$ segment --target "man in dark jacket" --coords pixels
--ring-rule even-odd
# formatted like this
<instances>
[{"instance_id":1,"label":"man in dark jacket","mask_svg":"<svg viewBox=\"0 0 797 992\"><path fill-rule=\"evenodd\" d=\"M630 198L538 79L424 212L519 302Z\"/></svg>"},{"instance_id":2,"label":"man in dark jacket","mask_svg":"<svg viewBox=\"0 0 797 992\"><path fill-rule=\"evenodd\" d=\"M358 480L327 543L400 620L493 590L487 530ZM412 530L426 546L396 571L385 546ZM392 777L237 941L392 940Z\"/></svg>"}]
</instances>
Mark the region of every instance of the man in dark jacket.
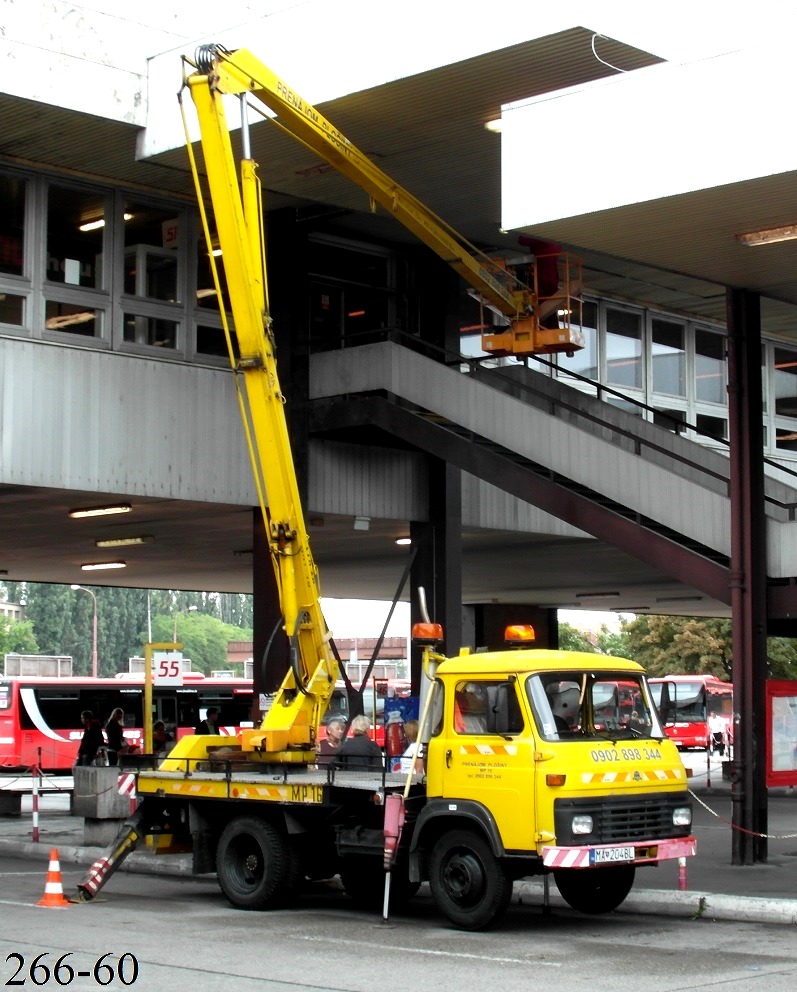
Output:
<instances>
[{"instance_id":1,"label":"man in dark jacket","mask_svg":"<svg viewBox=\"0 0 797 992\"><path fill-rule=\"evenodd\" d=\"M214 707L209 707L206 714L206 718L197 725L194 730L194 734L209 735L215 735L219 734L218 724L219 714L218 708Z\"/></svg>"},{"instance_id":2,"label":"man in dark jacket","mask_svg":"<svg viewBox=\"0 0 797 992\"><path fill-rule=\"evenodd\" d=\"M105 742L99 720L95 718L90 710L84 710L81 714L81 720L83 724L84 730L77 756L76 764L87 766L93 763L98 750Z\"/></svg>"},{"instance_id":3,"label":"man in dark jacket","mask_svg":"<svg viewBox=\"0 0 797 992\"><path fill-rule=\"evenodd\" d=\"M352 736L346 739L340 746L331 763L333 767L342 770L382 769L383 765L383 757L382 752L378 745L369 738L370 722L367 716L361 715L354 718L351 723Z\"/></svg>"}]
</instances>

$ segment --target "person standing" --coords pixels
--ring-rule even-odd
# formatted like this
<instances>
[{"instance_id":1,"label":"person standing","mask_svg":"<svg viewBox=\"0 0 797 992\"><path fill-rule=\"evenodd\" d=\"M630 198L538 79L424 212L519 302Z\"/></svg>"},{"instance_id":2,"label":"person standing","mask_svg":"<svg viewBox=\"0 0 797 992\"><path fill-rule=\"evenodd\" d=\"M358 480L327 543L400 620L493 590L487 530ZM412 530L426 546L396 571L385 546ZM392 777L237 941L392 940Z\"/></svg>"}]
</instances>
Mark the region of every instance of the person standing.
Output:
<instances>
[{"instance_id":1,"label":"person standing","mask_svg":"<svg viewBox=\"0 0 797 992\"><path fill-rule=\"evenodd\" d=\"M218 724L219 716L219 711L217 707L208 707L205 719L201 721L194 729L194 734L209 735L215 735L219 734Z\"/></svg>"},{"instance_id":2,"label":"person standing","mask_svg":"<svg viewBox=\"0 0 797 992\"><path fill-rule=\"evenodd\" d=\"M123 729L124 712L122 708L116 707L112 712L105 725L105 735L108 747L108 764L115 767L118 763L118 758L119 754L126 753Z\"/></svg>"},{"instance_id":3,"label":"person standing","mask_svg":"<svg viewBox=\"0 0 797 992\"><path fill-rule=\"evenodd\" d=\"M99 720L95 718L91 710L84 710L81 714L81 721L84 729L77 755L76 765L83 766L89 766L94 762L98 750L105 742Z\"/></svg>"},{"instance_id":4,"label":"person standing","mask_svg":"<svg viewBox=\"0 0 797 992\"><path fill-rule=\"evenodd\" d=\"M316 761L319 766L331 763L339 751L346 732L346 721L340 717L333 717L328 722L326 728L327 737L319 741L316 748Z\"/></svg>"},{"instance_id":5,"label":"person standing","mask_svg":"<svg viewBox=\"0 0 797 992\"><path fill-rule=\"evenodd\" d=\"M708 718L709 744L710 749L718 751L721 757L724 756L725 746L725 735L726 727L725 722L720 715L716 713L711 713Z\"/></svg>"},{"instance_id":6,"label":"person standing","mask_svg":"<svg viewBox=\"0 0 797 992\"><path fill-rule=\"evenodd\" d=\"M413 718L405 722L404 729L408 741L408 745L401 757L400 764L400 771L405 774L411 770L419 775L423 775L424 771L423 764L423 745L419 748L417 760L414 756L419 729L419 722Z\"/></svg>"}]
</instances>

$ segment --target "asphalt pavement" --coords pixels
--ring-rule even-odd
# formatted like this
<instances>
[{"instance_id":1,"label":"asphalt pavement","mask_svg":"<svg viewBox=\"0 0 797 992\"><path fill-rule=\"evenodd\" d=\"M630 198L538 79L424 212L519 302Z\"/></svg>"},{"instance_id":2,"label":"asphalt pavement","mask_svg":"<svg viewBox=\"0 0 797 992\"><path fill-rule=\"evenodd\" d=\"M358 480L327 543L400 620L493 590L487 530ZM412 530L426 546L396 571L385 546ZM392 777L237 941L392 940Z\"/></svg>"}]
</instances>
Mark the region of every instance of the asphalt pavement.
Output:
<instances>
[{"instance_id":1,"label":"asphalt pavement","mask_svg":"<svg viewBox=\"0 0 797 992\"><path fill-rule=\"evenodd\" d=\"M691 751L682 757L692 772L690 780L694 810L693 832L697 838L697 856L680 865L676 862L664 862L658 867L637 869L634 889L617 912L797 925L797 789L775 789L768 794L767 862L741 866L732 864L733 838L731 784L723 779L718 759L707 765L704 754ZM50 788L39 797L37 840L31 796L23 796L21 816L0 816L0 855L21 855L47 861L54 847L62 864L93 864L105 847L87 843L84 819L69 813L69 780L50 779ZM186 876L191 874L191 861L188 855L156 855L141 846L122 864L121 871ZM547 898L552 907L564 906L554 883L535 878L521 880L515 884L515 898L522 902L540 904Z\"/></svg>"}]
</instances>

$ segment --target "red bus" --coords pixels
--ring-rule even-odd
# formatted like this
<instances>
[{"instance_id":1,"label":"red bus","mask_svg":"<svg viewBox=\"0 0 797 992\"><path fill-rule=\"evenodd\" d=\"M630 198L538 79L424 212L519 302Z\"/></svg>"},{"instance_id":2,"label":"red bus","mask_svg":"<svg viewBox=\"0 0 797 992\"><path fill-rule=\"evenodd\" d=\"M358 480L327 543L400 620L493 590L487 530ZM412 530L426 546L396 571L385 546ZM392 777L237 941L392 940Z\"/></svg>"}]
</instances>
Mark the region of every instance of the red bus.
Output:
<instances>
[{"instance_id":1,"label":"red bus","mask_svg":"<svg viewBox=\"0 0 797 992\"><path fill-rule=\"evenodd\" d=\"M104 724L115 707L124 709L124 734L129 743L143 746L143 719L144 685L143 675L126 675L96 680L88 677L0 677L0 769L17 770L38 764L46 771L68 771L73 767L83 730L79 714L88 708ZM212 678L185 672L182 686L153 686L153 721L162 719L175 740L192 731L211 705L220 710L219 726L221 734L236 735L242 726L252 726L252 679Z\"/></svg>"},{"instance_id":2,"label":"red bus","mask_svg":"<svg viewBox=\"0 0 797 992\"><path fill-rule=\"evenodd\" d=\"M721 717L725 726L724 737L726 742L732 742L733 726L733 686L711 675L670 675L662 678L649 678L649 684L666 734L680 749L697 748L706 749L710 743L708 720L713 714Z\"/></svg>"}]
</instances>

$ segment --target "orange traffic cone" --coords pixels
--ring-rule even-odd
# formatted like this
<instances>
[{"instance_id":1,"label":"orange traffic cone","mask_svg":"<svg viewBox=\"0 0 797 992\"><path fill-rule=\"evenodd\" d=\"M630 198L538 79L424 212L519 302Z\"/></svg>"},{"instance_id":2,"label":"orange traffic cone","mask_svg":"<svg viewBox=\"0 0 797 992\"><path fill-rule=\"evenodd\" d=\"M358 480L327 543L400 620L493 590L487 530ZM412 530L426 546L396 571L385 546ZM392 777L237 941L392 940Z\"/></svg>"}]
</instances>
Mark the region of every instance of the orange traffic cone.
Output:
<instances>
[{"instance_id":1,"label":"orange traffic cone","mask_svg":"<svg viewBox=\"0 0 797 992\"><path fill-rule=\"evenodd\" d=\"M39 906L53 908L61 908L70 906L69 901L64 897L58 851L55 847L51 850L44 896L37 904Z\"/></svg>"}]
</instances>

